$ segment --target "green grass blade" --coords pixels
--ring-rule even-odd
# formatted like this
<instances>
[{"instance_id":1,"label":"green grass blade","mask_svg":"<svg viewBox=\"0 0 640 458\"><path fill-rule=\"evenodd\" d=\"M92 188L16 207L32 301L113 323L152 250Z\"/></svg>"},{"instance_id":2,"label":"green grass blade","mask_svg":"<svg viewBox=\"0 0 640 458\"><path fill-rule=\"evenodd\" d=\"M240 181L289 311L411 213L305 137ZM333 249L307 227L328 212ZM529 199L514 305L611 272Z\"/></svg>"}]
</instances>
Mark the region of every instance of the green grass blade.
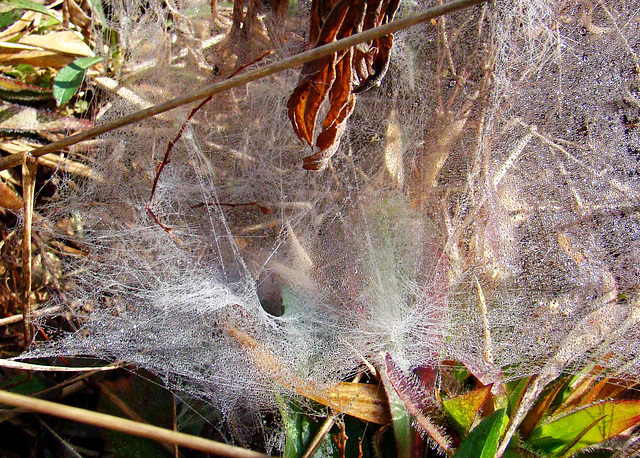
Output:
<instances>
[{"instance_id":1,"label":"green grass blade","mask_svg":"<svg viewBox=\"0 0 640 458\"><path fill-rule=\"evenodd\" d=\"M498 442L507 426L509 420L503 408L484 418L481 423L472 430L468 438L462 444L455 455L455 458L494 458L498 447Z\"/></svg>"}]
</instances>

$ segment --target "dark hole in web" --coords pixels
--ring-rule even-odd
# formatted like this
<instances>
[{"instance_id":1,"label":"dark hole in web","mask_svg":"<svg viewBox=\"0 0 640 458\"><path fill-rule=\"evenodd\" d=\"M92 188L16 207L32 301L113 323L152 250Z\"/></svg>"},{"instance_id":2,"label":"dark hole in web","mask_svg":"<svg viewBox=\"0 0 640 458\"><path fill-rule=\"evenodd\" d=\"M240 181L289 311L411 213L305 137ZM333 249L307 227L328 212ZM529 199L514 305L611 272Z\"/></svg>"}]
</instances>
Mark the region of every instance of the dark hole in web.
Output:
<instances>
[{"instance_id":1,"label":"dark hole in web","mask_svg":"<svg viewBox=\"0 0 640 458\"><path fill-rule=\"evenodd\" d=\"M263 309L269 314L277 317L282 316L284 312L283 301L281 290L281 285L276 275L269 273L260 278L257 291L259 301Z\"/></svg>"}]
</instances>

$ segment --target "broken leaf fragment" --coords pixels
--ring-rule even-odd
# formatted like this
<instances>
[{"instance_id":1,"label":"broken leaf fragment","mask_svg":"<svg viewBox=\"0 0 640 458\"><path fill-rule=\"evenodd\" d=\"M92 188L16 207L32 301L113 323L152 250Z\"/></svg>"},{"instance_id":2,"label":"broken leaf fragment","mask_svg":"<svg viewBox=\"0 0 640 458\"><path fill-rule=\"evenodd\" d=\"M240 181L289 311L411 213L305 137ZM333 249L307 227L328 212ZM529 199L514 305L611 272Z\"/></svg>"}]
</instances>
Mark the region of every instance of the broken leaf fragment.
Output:
<instances>
[{"instance_id":1,"label":"broken leaf fragment","mask_svg":"<svg viewBox=\"0 0 640 458\"><path fill-rule=\"evenodd\" d=\"M0 207L15 211L18 211L23 208L24 204L23 199L11 188L2 181L0 181Z\"/></svg>"}]
</instances>

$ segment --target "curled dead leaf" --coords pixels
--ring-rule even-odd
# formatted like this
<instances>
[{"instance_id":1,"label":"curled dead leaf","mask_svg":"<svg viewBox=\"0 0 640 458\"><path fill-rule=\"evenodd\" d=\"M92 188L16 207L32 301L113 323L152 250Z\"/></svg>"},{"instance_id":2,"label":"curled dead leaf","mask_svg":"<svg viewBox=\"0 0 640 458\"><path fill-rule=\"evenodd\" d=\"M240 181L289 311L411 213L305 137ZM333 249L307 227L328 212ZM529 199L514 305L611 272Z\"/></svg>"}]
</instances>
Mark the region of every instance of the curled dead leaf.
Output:
<instances>
[{"instance_id":1,"label":"curled dead leaf","mask_svg":"<svg viewBox=\"0 0 640 458\"><path fill-rule=\"evenodd\" d=\"M308 170L323 170L337 150L348 120L355 106L355 94L365 91L378 84L387 71L393 37L389 35L375 40L367 46L354 48L304 65L301 72L300 82L290 97L288 104L288 112L296 135L309 146L313 145L315 126L321 105L329 96L329 107L315 144L317 152L304 158L303 167ZM313 0L310 24L310 42L314 48L391 21L398 7L399 0Z\"/></svg>"}]
</instances>

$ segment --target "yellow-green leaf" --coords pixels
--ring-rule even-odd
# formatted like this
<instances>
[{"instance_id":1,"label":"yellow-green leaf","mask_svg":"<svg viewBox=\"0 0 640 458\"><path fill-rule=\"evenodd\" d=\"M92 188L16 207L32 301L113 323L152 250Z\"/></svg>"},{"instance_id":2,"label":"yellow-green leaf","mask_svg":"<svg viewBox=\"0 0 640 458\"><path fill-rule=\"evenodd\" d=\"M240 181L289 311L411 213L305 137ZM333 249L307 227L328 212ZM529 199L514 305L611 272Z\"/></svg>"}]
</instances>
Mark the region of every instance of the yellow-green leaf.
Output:
<instances>
[{"instance_id":1,"label":"yellow-green leaf","mask_svg":"<svg viewBox=\"0 0 640 458\"><path fill-rule=\"evenodd\" d=\"M531 445L553 457L567 456L589 446L597 444L619 434L629 428L640 423L640 401L634 400L604 402L574 411L562 417L535 428L527 442Z\"/></svg>"},{"instance_id":2,"label":"yellow-green leaf","mask_svg":"<svg viewBox=\"0 0 640 458\"><path fill-rule=\"evenodd\" d=\"M443 401L443 405L446 412L452 419L460 430L466 433L470 430L477 412L481 409L490 393L492 385L488 385L464 394Z\"/></svg>"}]
</instances>

